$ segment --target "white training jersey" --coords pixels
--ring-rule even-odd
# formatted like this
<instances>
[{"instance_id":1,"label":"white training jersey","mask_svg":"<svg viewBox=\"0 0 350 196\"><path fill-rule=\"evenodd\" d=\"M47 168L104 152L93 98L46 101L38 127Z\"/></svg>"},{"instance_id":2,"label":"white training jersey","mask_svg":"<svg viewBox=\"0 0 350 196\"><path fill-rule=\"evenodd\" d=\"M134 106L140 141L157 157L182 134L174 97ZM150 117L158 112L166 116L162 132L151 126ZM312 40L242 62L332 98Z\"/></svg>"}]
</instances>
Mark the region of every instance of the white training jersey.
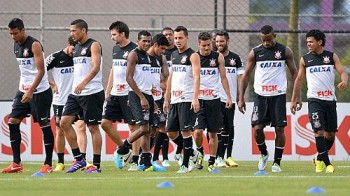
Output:
<instances>
[{"instance_id":1,"label":"white training jersey","mask_svg":"<svg viewBox=\"0 0 350 196\"><path fill-rule=\"evenodd\" d=\"M74 76L74 70L73 61L72 57L67 54L62 50L60 50L48 56L45 61L46 63L47 70L52 70L52 77L56 84L58 92L53 94L53 100L52 104L55 105L62 105L64 106L72 89L73 80Z\"/></svg>"},{"instance_id":2,"label":"white training jersey","mask_svg":"<svg viewBox=\"0 0 350 196\"><path fill-rule=\"evenodd\" d=\"M265 96L274 96L278 95L285 94L287 89L286 64L286 47L281 44L277 43L271 48L266 48L261 45L253 49L255 57L256 66L254 82L254 90L258 95Z\"/></svg>"},{"instance_id":3,"label":"white training jersey","mask_svg":"<svg viewBox=\"0 0 350 196\"><path fill-rule=\"evenodd\" d=\"M90 72L92 68L91 49L91 45L96 41L90 38L83 44L77 44L75 47L74 56L73 54L74 70L74 77L72 90L72 94L78 96L82 96L94 94L99 92L103 90L102 79L102 60L103 62L102 55L102 50L101 53L101 57L100 70L95 76L85 87L80 94L73 93L76 87L76 86L80 84L86 77Z\"/></svg>"},{"instance_id":4,"label":"white training jersey","mask_svg":"<svg viewBox=\"0 0 350 196\"><path fill-rule=\"evenodd\" d=\"M19 65L20 72L19 91L23 92L24 93L30 89L33 83L38 72L37 66L35 63L34 59L34 55L32 51L32 46L34 42L40 42L34 38L30 36L28 36L26 40L22 44L16 43L14 43L14 53L16 57L17 63L18 67ZM47 70L45 68L45 72L43 77L39 84L33 93L36 94L44 91L50 88L48 80ZM44 51L43 54L44 56Z\"/></svg>"},{"instance_id":5,"label":"white training jersey","mask_svg":"<svg viewBox=\"0 0 350 196\"><path fill-rule=\"evenodd\" d=\"M171 101L170 99L171 104L186 102L192 102L194 92L194 82L192 72L192 65L190 59L191 55L195 52L190 48L187 49L187 50L180 54L177 50L172 53L172 60L171 69L169 70L172 75L171 88Z\"/></svg>"},{"instance_id":6,"label":"white training jersey","mask_svg":"<svg viewBox=\"0 0 350 196\"><path fill-rule=\"evenodd\" d=\"M244 74L244 69L243 64L240 57L236 53L229 51L228 55L224 57L225 61L225 63L226 77L227 77L230 90L231 100L232 98L232 103L235 103L237 99L238 80L238 76ZM219 93L221 101L225 103L227 100L227 96L224 89L222 85L218 85L220 89ZM221 80L219 76L219 83L221 84Z\"/></svg>"},{"instance_id":7,"label":"white training jersey","mask_svg":"<svg viewBox=\"0 0 350 196\"><path fill-rule=\"evenodd\" d=\"M163 91L160 86L161 77L162 71L162 56L151 56L149 55L151 62L151 73L153 77L152 88L152 94L154 101L161 100L163 96Z\"/></svg>"},{"instance_id":8,"label":"white training jersey","mask_svg":"<svg viewBox=\"0 0 350 196\"><path fill-rule=\"evenodd\" d=\"M314 53L309 53L303 56L305 64L306 71L307 87L308 87L307 94L307 98L314 98L322 100L332 101L336 101L335 88L334 81L335 83L334 65L333 52L328 51L324 50L322 54L318 55Z\"/></svg>"},{"instance_id":9,"label":"white training jersey","mask_svg":"<svg viewBox=\"0 0 350 196\"><path fill-rule=\"evenodd\" d=\"M140 90L142 92L149 95L152 95L152 91L151 93L152 87L153 77L151 73L151 62L148 54L147 53L147 52L142 51L137 48L136 48L132 51L134 51L137 53L138 59L137 63L135 67L134 73L134 77L133 78L136 84ZM132 90L131 87L130 90Z\"/></svg>"},{"instance_id":10,"label":"white training jersey","mask_svg":"<svg viewBox=\"0 0 350 196\"><path fill-rule=\"evenodd\" d=\"M219 80L220 75L219 70L219 64L218 60L219 54L218 52L211 51L211 53L207 56L202 56L198 51L197 53L199 54L200 58L201 69L200 70L200 84L199 99L208 100L212 100L220 98L219 95L219 85L220 87Z\"/></svg>"},{"instance_id":11,"label":"white training jersey","mask_svg":"<svg viewBox=\"0 0 350 196\"><path fill-rule=\"evenodd\" d=\"M124 47L120 47L120 45L117 45L113 47L113 55L112 53L113 61L113 67L112 65L113 73L113 85L110 94L116 96L124 96L128 95L129 89L130 88L126 80L126 79L127 57L130 52L138 46L135 43L131 42L129 44Z\"/></svg>"}]
</instances>

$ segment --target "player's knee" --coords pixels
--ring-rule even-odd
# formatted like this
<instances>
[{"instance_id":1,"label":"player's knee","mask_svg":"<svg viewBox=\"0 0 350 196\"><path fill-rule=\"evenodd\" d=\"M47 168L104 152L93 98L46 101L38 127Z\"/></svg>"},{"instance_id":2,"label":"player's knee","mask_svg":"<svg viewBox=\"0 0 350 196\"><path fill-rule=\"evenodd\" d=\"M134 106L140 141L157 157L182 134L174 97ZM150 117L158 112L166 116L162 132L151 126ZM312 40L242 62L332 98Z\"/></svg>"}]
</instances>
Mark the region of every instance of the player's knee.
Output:
<instances>
[{"instance_id":1,"label":"player's knee","mask_svg":"<svg viewBox=\"0 0 350 196\"><path fill-rule=\"evenodd\" d=\"M109 130L110 124L107 120L103 119L101 123L101 126L103 130L107 133L111 132L110 128Z\"/></svg>"}]
</instances>

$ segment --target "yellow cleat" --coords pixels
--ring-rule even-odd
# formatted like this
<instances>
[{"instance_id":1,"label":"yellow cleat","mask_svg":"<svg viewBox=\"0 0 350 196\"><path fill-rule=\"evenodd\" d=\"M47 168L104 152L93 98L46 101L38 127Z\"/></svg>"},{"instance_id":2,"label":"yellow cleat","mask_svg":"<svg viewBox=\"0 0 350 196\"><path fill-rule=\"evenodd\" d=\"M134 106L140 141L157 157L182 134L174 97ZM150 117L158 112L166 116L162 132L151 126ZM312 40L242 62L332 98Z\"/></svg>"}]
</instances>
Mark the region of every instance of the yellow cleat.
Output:
<instances>
[{"instance_id":1,"label":"yellow cleat","mask_svg":"<svg viewBox=\"0 0 350 196\"><path fill-rule=\"evenodd\" d=\"M95 166L93 164L89 163L86 161L86 166L82 168L81 167L81 171L84 171L88 169L92 166Z\"/></svg>"},{"instance_id":2,"label":"yellow cleat","mask_svg":"<svg viewBox=\"0 0 350 196\"><path fill-rule=\"evenodd\" d=\"M226 165L230 167L239 167L239 164L236 163L233 159L234 158L228 157L225 161Z\"/></svg>"},{"instance_id":3,"label":"yellow cleat","mask_svg":"<svg viewBox=\"0 0 350 196\"><path fill-rule=\"evenodd\" d=\"M62 163L57 163L55 169L53 170L54 172L65 171L65 165Z\"/></svg>"},{"instance_id":4,"label":"yellow cleat","mask_svg":"<svg viewBox=\"0 0 350 196\"><path fill-rule=\"evenodd\" d=\"M335 169L333 165L328 165L326 168L326 173L334 173Z\"/></svg>"},{"instance_id":5,"label":"yellow cleat","mask_svg":"<svg viewBox=\"0 0 350 196\"><path fill-rule=\"evenodd\" d=\"M315 168L316 173L318 173L323 172L324 168L324 164L323 161L316 160L315 162L315 166L316 170Z\"/></svg>"}]
</instances>

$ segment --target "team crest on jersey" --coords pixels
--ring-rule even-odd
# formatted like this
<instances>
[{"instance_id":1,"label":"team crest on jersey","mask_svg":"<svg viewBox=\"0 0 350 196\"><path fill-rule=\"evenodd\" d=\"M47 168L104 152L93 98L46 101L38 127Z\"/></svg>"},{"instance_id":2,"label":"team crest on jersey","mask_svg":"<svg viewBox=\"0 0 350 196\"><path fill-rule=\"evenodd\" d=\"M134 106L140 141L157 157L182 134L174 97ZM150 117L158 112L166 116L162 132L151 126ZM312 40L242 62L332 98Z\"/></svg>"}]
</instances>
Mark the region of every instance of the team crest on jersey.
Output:
<instances>
[{"instance_id":1,"label":"team crest on jersey","mask_svg":"<svg viewBox=\"0 0 350 196\"><path fill-rule=\"evenodd\" d=\"M275 58L277 59L281 59L282 58L281 51L275 51Z\"/></svg>"},{"instance_id":2,"label":"team crest on jersey","mask_svg":"<svg viewBox=\"0 0 350 196\"><path fill-rule=\"evenodd\" d=\"M82 49L81 54L81 55L85 55L87 53L87 49L89 48L86 47Z\"/></svg>"},{"instance_id":3,"label":"team crest on jersey","mask_svg":"<svg viewBox=\"0 0 350 196\"><path fill-rule=\"evenodd\" d=\"M23 57L28 57L29 55L29 49L27 48L26 47L23 51Z\"/></svg>"},{"instance_id":4,"label":"team crest on jersey","mask_svg":"<svg viewBox=\"0 0 350 196\"><path fill-rule=\"evenodd\" d=\"M123 58L126 59L127 59L129 52L130 51L125 51L123 55Z\"/></svg>"},{"instance_id":5,"label":"team crest on jersey","mask_svg":"<svg viewBox=\"0 0 350 196\"><path fill-rule=\"evenodd\" d=\"M232 58L231 58L229 62L229 63L231 66L235 66L236 64L236 59Z\"/></svg>"},{"instance_id":6,"label":"team crest on jersey","mask_svg":"<svg viewBox=\"0 0 350 196\"><path fill-rule=\"evenodd\" d=\"M187 55L183 55L185 56L182 56L181 62L182 64L186 63L187 59Z\"/></svg>"},{"instance_id":7,"label":"team crest on jersey","mask_svg":"<svg viewBox=\"0 0 350 196\"><path fill-rule=\"evenodd\" d=\"M330 57L328 56L323 56L323 62L327 64L330 63Z\"/></svg>"},{"instance_id":8,"label":"team crest on jersey","mask_svg":"<svg viewBox=\"0 0 350 196\"><path fill-rule=\"evenodd\" d=\"M216 66L216 61L213 57L211 60L210 58L210 63L208 64L212 67Z\"/></svg>"}]
</instances>

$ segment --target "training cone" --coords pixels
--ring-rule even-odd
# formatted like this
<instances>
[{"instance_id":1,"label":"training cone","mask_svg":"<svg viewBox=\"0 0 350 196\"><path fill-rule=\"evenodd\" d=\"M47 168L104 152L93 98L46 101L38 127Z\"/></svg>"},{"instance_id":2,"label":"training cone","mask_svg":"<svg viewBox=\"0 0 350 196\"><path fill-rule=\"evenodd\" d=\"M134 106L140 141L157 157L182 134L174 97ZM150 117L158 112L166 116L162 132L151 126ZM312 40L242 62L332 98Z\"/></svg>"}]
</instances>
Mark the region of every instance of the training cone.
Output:
<instances>
[{"instance_id":1,"label":"training cone","mask_svg":"<svg viewBox=\"0 0 350 196\"><path fill-rule=\"evenodd\" d=\"M255 175L260 175L258 176L267 175L267 172L263 170L258 170L260 171L255 172Z\"/></svg>"},{"instance_id":2,"label":"training cone","mask_svg":"<svg viewBox=\"0 0 350 196\"><path fill-rule=\"evenodd\" d=\"M175 186L170 182L163 182L159 184L158 183L157 188L171 188Z\"/></svg>"},{"instance_id":3,"label":"training cone","mask_svg":"<svg viewBox=\"0 0 350 196\"><path fill-rule=\"evenodd\" d=\"M40 172L37 172L31 175L33 177L40 177L44 176L44 174Z\"/></svg>"},{"instance_id":4,"label":"training cone","mask_svg":"<svg viewBox=\"0 0 350 196\"><path fill-rule=\"evenodd\" d=\"M325 193L325 190L320 187L316 186L312 187L306 191L308 192L306 193Z\"/></svg>"}]
</instances>

